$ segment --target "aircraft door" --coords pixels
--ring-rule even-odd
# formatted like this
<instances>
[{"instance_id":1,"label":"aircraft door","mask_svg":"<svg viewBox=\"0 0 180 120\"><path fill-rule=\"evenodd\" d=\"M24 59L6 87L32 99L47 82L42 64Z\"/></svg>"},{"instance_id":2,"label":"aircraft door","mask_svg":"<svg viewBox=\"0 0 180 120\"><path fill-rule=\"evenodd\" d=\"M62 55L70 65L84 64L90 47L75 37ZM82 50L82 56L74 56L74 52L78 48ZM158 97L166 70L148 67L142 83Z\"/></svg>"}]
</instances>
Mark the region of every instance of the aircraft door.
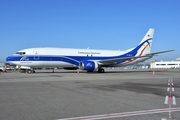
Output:
<instances>
[{"instance_id":1,"label":"aircraft door","mask_svg":"<svg viewBox=\"0 0 180 120\"><path fill-rule=\"evenodd\" d=\"M39 53L38 49L34 49L33 51L34 55L34 60L39 60L39 56L38 53Z\"/></svg>"}]
</instances>

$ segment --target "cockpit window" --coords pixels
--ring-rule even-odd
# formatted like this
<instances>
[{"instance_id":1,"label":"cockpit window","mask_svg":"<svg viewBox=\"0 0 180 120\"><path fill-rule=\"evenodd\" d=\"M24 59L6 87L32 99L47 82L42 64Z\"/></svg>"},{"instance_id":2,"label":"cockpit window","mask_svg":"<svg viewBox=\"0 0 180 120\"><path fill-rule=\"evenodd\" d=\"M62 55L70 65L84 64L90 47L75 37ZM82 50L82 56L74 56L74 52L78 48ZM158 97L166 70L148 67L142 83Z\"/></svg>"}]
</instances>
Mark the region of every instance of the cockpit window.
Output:
<instances>
[{"instance_id":1,"label":"cockpit window","mask_svg":"<svg viewBox=\"0 0 180 120\"><path fill-rule=\"evenodd\" d=\"M26 52L16 52L16 54L22 55L26 54Z\"/></svg>"}]
</instances>

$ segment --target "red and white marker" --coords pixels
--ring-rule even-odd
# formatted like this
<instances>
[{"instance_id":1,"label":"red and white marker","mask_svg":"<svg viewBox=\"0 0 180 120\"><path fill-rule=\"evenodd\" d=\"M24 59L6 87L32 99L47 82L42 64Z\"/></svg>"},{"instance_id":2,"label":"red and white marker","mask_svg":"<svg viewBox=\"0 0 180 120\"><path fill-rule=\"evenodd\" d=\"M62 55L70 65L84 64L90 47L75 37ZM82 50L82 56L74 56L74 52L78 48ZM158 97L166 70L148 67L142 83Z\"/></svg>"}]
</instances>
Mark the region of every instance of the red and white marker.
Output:
<instances>
[{"instance_id":1,"label":"red and white marker","mask_svg":"<svg viewBox=\"0 0 180 120\"><path fill-rule=\"evenodd\" d=\"M168 83L169 86L173 86L175 84L171 83Z\"/></svg>"},{"instance_id":2,"label":"red and white marker","mask_svg":"<svg viewBox=\"0 0 180 120\"><path fill-rule=\"evenodd\" d=\"M166 96L165 98L165 102L163 103L171 105L176 105L176 101L175 96Z\"/></svg>"},{"instance_id":3,"label":"red and white marker","mask_svg":"<svg viewBox=\"0 0 180 120\"><path fill-rule=\"evenodd\" d=\"M169 86L173 86L174 84L173 83L173 79L171 78L169 78L168 83Z\"/></svg>"},{"instance_id":4,"label":"red and white marker","mask_svg":"<svg viewBox=\"0 0 180 120\"><path fill-rule=\"evenodd\" d=\"M173 83L173 79L171 78L169 78L168 82L171 83Z\"/></svg>"},{"instance_id":5,"label":"red and white marker","mask_svg":"<svg viewBox=\"0 0 180 120\"><path fill-rule=\"evenodd\" d=\"M175 91L173 87L169 87L168 86L167 91L172 92L174 92Z\"/></svg>"}]
</instances>

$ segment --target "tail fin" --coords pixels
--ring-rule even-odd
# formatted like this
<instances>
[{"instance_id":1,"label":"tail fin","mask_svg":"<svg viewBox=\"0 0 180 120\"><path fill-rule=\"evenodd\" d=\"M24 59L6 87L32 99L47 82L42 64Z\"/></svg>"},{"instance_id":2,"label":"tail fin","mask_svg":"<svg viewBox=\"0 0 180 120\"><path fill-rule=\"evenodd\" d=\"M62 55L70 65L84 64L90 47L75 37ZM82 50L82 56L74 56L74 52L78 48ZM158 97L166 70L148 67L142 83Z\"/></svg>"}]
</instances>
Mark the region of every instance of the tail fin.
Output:
<instances>
[{"instance_id":1,"label":"tail fin","mask_svg":"<svg viewBox=\"0 0 180 120\"><path fill-rule=\"evenodd\" d=\"M139 44L140 48L138 51L138 53L139 51L141 55L144 55L150 53L152 42L152 41L154 34L154 29L152 28L150 28L144 37Z\"/></svg>"},{"instance_id":2,"label":"tail fin","mask_svg":"<svg viewBox=\"0 0 180 120\"><path fill-rule=\"evenodd\" d=\"M150 28L148 32L146 34L142 40L139 44L140 44L149 39L149 38L153 38L154 34L154 29L152 28Z\"/></svg>"}]
</instances>

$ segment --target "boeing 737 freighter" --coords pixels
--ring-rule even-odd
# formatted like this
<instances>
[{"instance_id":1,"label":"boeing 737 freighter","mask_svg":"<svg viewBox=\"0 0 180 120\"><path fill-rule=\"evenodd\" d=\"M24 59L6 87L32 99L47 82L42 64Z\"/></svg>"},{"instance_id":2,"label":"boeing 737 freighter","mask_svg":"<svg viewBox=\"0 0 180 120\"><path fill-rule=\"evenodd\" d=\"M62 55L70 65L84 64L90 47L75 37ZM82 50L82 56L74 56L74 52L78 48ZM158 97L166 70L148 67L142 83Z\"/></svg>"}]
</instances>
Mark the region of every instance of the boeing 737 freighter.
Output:
<instances>
[{"instance_id":1,"label":"boeing 737 freighter","mask_svg":"<svg viewBox=\"0 0 180 120\"><path fill-rule=\"evenodd\" d=\"M154 33L154 29L150 28L149 30L141 41L138 45L139 46L124 51L116 50L106 50L84 49L80 49L58 48L51 48L47 47L43 48L32 48L21 50L12 55L7 57L6 60L11 63L21 66L26 66L30 67L32 72L35 72L33 68L42 67L62 67L65 69L70 69L68 70L76 69L87 70L85 71L91 72L96 70L100 73L104 73L105 72L103 68L104 67L118 67L130 65L139 63L151 58L155 55L158 54L172 51L174 50L168 50L159 52L151 53L150 52Z\"/></svg>"}]
</instances>

